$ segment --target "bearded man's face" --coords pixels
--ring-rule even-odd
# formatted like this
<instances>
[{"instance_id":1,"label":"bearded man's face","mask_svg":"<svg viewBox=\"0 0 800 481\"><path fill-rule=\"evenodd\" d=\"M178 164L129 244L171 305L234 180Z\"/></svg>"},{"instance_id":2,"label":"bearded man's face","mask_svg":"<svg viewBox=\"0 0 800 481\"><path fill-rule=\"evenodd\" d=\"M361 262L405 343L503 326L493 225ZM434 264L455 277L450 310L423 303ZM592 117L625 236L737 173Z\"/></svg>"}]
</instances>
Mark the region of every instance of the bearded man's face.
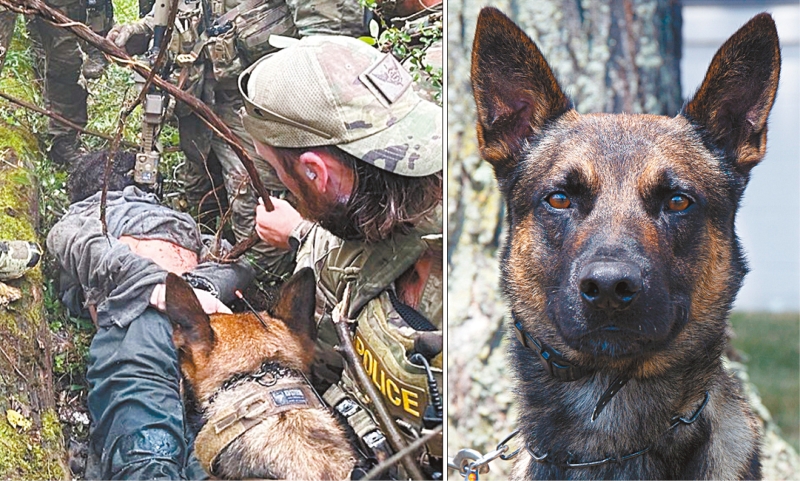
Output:
<instances>
[{"instance_id":1,"label":"bearded man's face","mask_svg":"<svg viewBox=\"0 0 800 481\"><path fill-rule=\"evenodd\" d=\"M316 223L339 238L346 240L363 240L363 233L353 220L355 217L351 212L348 199L341 196L331 196L320 194L308 180L304 180L302 176L291 174L299 185L306 184L302 190L301 195L295 194L297 198L296 208L303 217Z\"/></svg>"}]
</instances>

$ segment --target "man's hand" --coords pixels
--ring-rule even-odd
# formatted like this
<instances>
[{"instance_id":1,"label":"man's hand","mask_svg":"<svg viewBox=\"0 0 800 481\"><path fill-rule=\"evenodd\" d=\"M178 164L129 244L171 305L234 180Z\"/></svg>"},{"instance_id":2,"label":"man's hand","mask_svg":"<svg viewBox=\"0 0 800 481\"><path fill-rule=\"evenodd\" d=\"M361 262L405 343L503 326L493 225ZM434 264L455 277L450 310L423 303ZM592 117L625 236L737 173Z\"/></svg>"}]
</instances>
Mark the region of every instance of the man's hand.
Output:
<instances>
[{"instance_id":1,"label":"man's hand","mask_svg":"<svg viewBox=\"0 0 800 481\"><path fill-rule=\"evenodd\" d=\"M131 55L139 55L144 53L147 49L150 37L152 36L152 30L145 20L121 25L116 25L107 33L106 38L111 41L117 46L125 49Z\"/></svg>"},{"instance_id":2,"label":"man's hand","mask_svg":"<svg viewBox=\"0 0 800 481\"><path fill-rule=\"evenodd\" d=\"M208 314L222 313L231 315L232 311L219 300L208 292L197 289L193 289L204 311ZM150 298L150 305L162 312L166 312L166 301L165 296L166 292L166 288L165 284L159 284L155 286Z\"/></svg>"},{"instance_id":3,"label":"man's hand","mask_svg":"<svg viewBox=\"0 0 800 481\"><path fill-rule=\"evenodd\" d=\"M291 233L303 220L302 216L286 201L281 199L270 197L274 207L274 211L268 212L263 205L261 199L259 199L259 204L256 209L256 223L255 228L256 232L261 239L272 246L285 249L290 249L289 238Z\"/></svg>"}]
</instances>

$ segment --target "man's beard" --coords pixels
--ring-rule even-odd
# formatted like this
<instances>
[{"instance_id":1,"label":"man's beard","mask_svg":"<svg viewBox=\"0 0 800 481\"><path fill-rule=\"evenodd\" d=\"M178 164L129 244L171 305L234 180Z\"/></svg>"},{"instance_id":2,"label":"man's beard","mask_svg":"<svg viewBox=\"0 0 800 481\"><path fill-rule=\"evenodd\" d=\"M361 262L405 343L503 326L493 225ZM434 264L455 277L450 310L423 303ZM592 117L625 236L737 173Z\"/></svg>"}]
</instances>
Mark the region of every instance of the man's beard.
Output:
<instances>
[{"instance_id":1,"label":"man's beard","mask_svg":"<svg viewBox=\"0 0 800 481\"><path fill-rule=\"evenodd\" d=\"M323 198L308 188L309 194L297 200L297 210L303 217L316 223L337 237L344 240L364 240L363 231L356 225L351 214L351 208L347 199L336 199L332 201Z\"/></svg>"}]
</instances>

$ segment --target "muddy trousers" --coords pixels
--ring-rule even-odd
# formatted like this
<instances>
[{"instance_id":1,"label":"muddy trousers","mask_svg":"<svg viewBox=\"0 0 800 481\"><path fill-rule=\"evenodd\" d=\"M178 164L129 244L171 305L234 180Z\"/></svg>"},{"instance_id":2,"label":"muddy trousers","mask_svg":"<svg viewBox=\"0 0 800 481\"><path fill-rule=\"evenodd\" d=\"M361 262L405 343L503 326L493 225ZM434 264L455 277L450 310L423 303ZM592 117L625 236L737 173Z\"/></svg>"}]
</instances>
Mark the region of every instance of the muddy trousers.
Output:
<instances>
[{"instance_id":1,"label":"muddy trousers","mask_svg":"<svg viewBox=\"0 0 800 481\"><path fill-rule=\"evenodd\" d=\"M88 405L92 421L86 475L86 479L203 479L207 477L190 450L191 433L187 432L184 410L179 387L180 376L176 350L172 341L172 327L166 316L150 307L126 328L99 328L91 344L87 377L90 384Z\"/></svg>"}]
</instances>

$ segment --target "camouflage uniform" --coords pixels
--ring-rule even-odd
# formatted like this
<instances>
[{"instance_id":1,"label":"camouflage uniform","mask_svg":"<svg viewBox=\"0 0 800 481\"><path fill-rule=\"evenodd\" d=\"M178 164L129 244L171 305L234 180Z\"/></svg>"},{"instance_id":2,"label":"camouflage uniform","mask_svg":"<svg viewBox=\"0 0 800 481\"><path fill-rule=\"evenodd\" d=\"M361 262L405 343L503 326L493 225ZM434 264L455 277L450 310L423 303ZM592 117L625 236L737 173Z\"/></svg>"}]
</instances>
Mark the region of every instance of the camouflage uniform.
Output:
<instances>
[{"instance_id":1,"label":"camouflage uniform","mask_svg":"<svg viewBox=\"0 0 800 481\"><path fill-rule=\"evenodd\" d=\"M77 37L64 29L53 26L37 16L30 20L29 24L33 34L37 35L41 42L45 55L45 97L50 110L81 126L85 126L87 121L86 90L78 82L81 72L82 56ZM77 131L63 125L51 119L49 125L49 132L53 139L53 147L50 155L57 163L69 163L77 150ZM0 13L0 46L3 52L0 62L1 66L11 42L16 14L2 9ZM47 4L58 9L72 19L83 22L85 18L85 8L79 0L49 0Z\"/></svg>"},{"instance_id":2,"label":"camouflage uniform","mask_svg":"<svg viewBox=\"0 0 800 481\"><path fill-rule=\"evenodd\" d=\"M86 24L91 28L93 32L101 36L106 36L114 24L114 12L112 0L86 0ZM84 43L82 45L87 57L84 62L82 70L85 78L90 79L99 79L108 63L103 53L91 45Z\"/></svg>"},{"instance_id":3,"label":"camouflage uniform","mask_svg":"<svg viewBox=\"0 0 800 481\"><path fill-rule=\"evenodd\" d=\"M316 359L313 370L315 384L329 404L345 416L366 447L386 449L380 425L372 414L372 401L363 394L334 347L339 344L331 319L332 308L343 303L346 286L350 285L349 318L357 320L353 334L356 351L393 417L401 419L419 436L437 424L436 408L441 409L442 354L441 349L443 292L442 277L442 204L426 220L417 224L409 234L392 236L378 242L345 241L309 221L301 222L289 236L298 245L297 268L312 267L318 280L316 317L319 329ZM381 169L408 177L423 177L442 171L442 112L439 107L420 98L411 87L411 77L391 55L386 55L351 37L305 37L295 45L253 65L239 79L245 105L244 126L255 140L274 147L308 148L331 145ZM399 299L399 282L417 274L420 295L413 316ZM427 455L438 460L431 463L428 475L441 468L442 444L440 437L427 444ZM427 384L427 369L408 355L415 352L425 356L438 387ZM437 343L439 348L425 348Z\"/></svg>"},{"instance_id":4,"label":"camouflage uniform","mask_svg":"<svg viewBox=\"0 0 800 481\"><path fill-rule=\"evenodd\" d=\"M215 173L205 165L207 159L220 165L229 203L232 208L232 226L237 242L245 238L253 231L255 207L258 201L255 192L249 182L249 177L238 157L226 143L216 136L188 109L178 109L181 147L187 158L186 168L184 172L188 200L191 205L199 205L200 199L214 187L208 173ZM212 66L207 59L207 67L202 76L202 88L196 85L192 88L234 132L254 160L264 185L276 196L283 197L287 192L271 167L256 154L249 136L244 130L238 112L242 106L235 81L242 68L247 66L246 61L229 65ZM355 36L364 35L363 12L357 0L322 1L306 0L288 0L285 5L277 1L274 10L288 7L289 25L282 25L274 32L282 35L301 36L323 33L332 33ZM283 277L292 271L292 261L286 252L260 242L253 250L261 277L268 281ZM222 0L218 2L209 2L220 11L215 16L222 15L242 4L244 0Z\"/></svg>"}]
</instances>

